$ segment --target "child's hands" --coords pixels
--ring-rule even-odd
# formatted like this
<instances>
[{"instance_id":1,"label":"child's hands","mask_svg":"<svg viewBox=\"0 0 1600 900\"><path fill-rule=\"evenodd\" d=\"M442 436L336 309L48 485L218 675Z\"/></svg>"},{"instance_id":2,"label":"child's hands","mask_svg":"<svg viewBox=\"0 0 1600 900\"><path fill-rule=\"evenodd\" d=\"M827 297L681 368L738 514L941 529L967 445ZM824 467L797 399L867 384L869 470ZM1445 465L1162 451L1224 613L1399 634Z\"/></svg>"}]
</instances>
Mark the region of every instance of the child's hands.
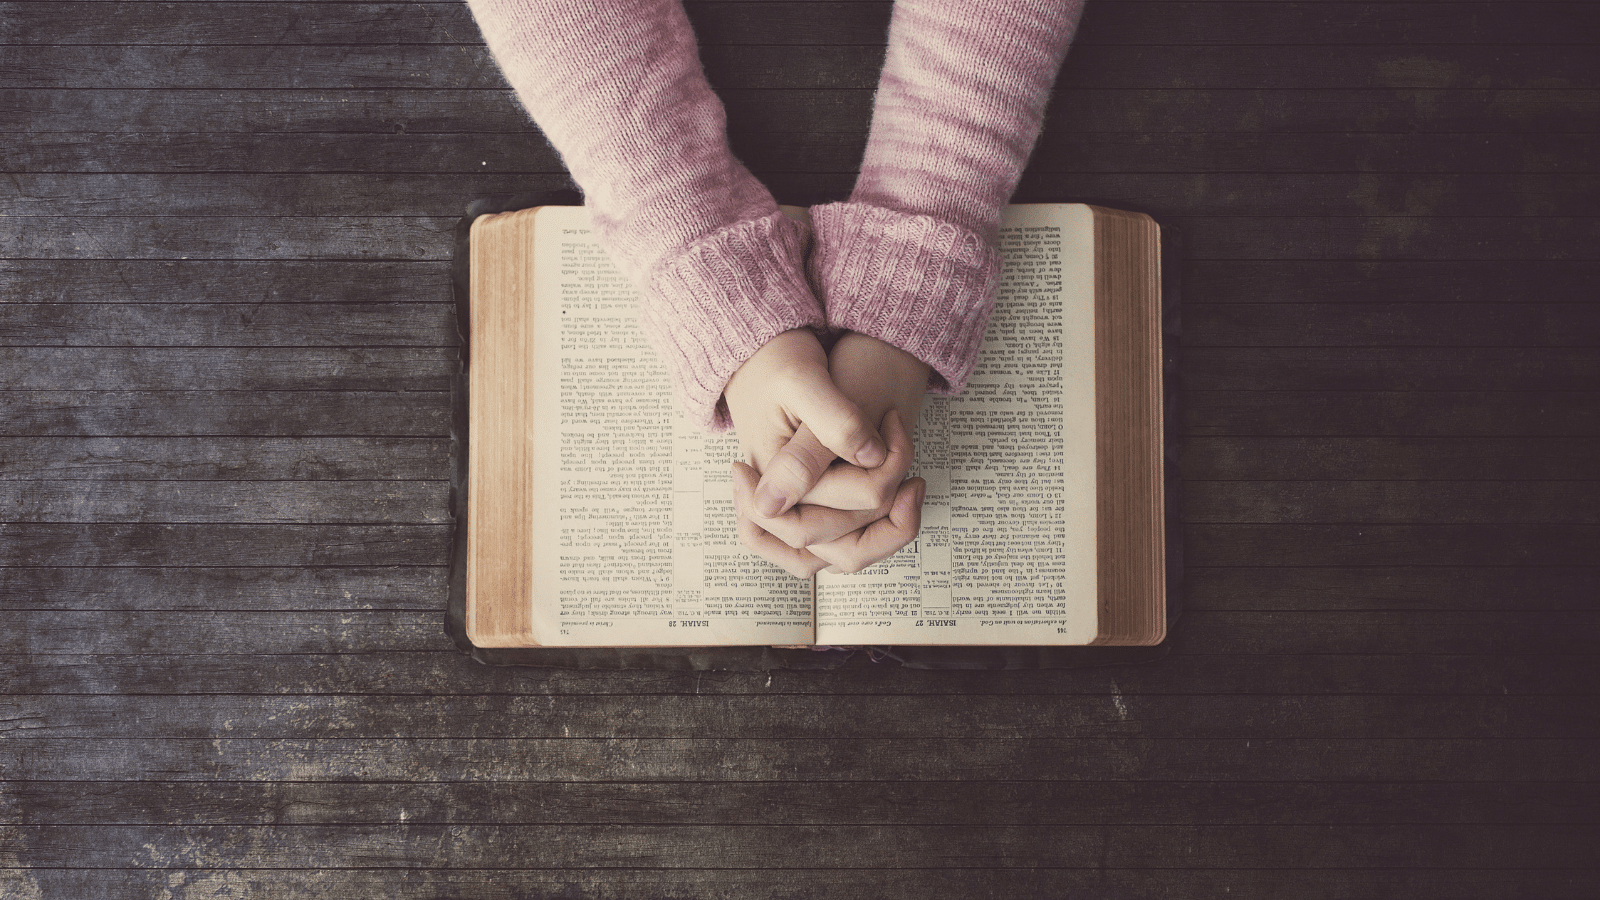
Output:
<instances>
[{"instance_id":1,"label":"child's hands","mask_svg":"<svg viewBox=\"0 0 1600 900\"><path fill-rule=\"evenodd\" d=\"M836 458L868 470L881 466L889 456L884 443L873 427L882 413L869 417L837 387L829 373L829 357L814 334L806 330L791 330L774 337L735 372L723 392L735 428L748 457L764 476L754 495L752 508L776 514L789 509L813 488Z\"/></svg>"},{"instance_id":2,"label":"child's hands","mask_svg":"<svg viewBox=\"0 0 1600 900\"><path fill-rule=\"evenodd\" d=\"M885 472L889 473L887 496L876 507L842 510L805 501L772 518L757 512L755 499L761 474L745 463L733 463L734 496L742 544L801 578L831 565L856 570L898 550L907 540L896 537L889 522L905 524L907 515L920 509L920 503L895 511L896 504L906 504L915 485L901 482L910 465L913 452L911 438L900 423L898 411L891 409L881 421L881 431L889 446L887 461L875 470L865 470L837 461L822 479L860 482L863 491L861 503L869 502L881 489L873 482ZM817 549L827 560L806 548ZM917 526L913 525L909 533L914 537ZM831 546L842 539L850 543Z\"/></svg>"},{"instance_id":3,"label":"child's hands","mask_svg":"<svg viewBox=\"0 0 1600 900\"><path fill-rule=\"evenodd\" d=\"M742 544L801 579L824 569L835 572L855 572L891 555L915 537L920 528L921 506L926 486L920 477L905 481L888 504L880 509L860 511L838 511L805 503L772 520L752 514L751 507L759 474L743 463L734 463L734 482L737 523ZM822 534L839 535L818 543L815 537Z\"/></svg>"},{"instance_id":4,"label":"child's hands","mask_svg":"<svg viewBox=\"0 0 1600 900\"><path fill-rule=\"evenodd\" d=\"M930 367L909 353L872 337L854 332L845 332L828 354L828 367L834 383L841 392L858 406L869 421L879 422L890 409L897 410L907 436L914 432L929 379ZM818 502L808 495L807 502Z\"/></svg>"},{"instance_id":5,"label":"child's hands","mask_svg":"<svg viewBox=\"0 0 1600 900\"><path fill-rule=\"evenodd\" d=\"M760 507L756 471L736 463L735 494L743 543L795 575L805 577L823 568L843 572L857 571L889 556L914 539L920 527L920 511L926 485L920 478L902 482L914 458L910 435L919 414L929 368L910 354L865 335L847 332L828 355L829 370L838 389L870 417L882 416L881 431L888 444L888 458L882 466L871 470L841 464L830 467L798 507L775 516ZM798 432L790 447L805 440Z\"/></svg>"}]
</instances>

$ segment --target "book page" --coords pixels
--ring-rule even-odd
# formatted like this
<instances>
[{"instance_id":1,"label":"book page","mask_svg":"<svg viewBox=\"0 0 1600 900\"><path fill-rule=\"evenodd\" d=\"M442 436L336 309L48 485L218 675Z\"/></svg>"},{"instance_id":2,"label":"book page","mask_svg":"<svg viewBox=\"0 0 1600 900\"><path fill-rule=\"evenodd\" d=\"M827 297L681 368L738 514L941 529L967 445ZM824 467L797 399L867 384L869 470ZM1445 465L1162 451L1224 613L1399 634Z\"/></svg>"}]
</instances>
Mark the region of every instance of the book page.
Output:
<instances>
[{"instance_id":1,"label":"book page","mask_svg":"<svg viewBox=\"0 0 1600 900\"><path fill-rule=\"evenodd\" d=\"M812 642L812 586L744 550L738 543L732 499L731 462L741 455L732 436L707 436L689 424L674 404L667 370L646 343L637 320L637 293L590 235L588 212L579 206L541 208L536 221L533 407L529 417L533 450L533 626L542 644L591 646L804 644Z\"/></svg>"},{"instance_id":2,"label":"book page","mask_svg":"<svg viewBox=\"0 0 1600 900\"><path fill-rule=\"evenodd\" d=\"M1084 644L1095 638L1097 623L1093 221L1089 208L1077 205L1012 205L999 235L1004 264L997 300L973 378L960 397L928 397L916 429L916 469L929 483L919 538L894 556L856 575L818 575L818 642L832 644Z\"/></svg>"}]
</instances>

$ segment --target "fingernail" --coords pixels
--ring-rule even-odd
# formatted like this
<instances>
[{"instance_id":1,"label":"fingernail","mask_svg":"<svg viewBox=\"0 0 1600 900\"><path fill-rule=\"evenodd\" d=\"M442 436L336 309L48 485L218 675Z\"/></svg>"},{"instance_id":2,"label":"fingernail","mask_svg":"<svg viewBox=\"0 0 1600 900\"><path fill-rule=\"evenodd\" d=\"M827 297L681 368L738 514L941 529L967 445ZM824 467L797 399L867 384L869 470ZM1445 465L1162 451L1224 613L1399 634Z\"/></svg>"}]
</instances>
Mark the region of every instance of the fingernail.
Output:
<instances>
[{"instance_id":1,"label":"fingernail","mask_svg":"<svg viewBox=\"0 0 1600 900\"><path fill-rule=\"evenodd\" d=\"M757 511L764 517L769 518L780 514L787 499L780 490L770 484L765 484L758 487L755 497Z\"/></svg>"},{"instance_id":2,"label":"fingernail","mask_svg":"<svg viewBox=\"0 0 1600 900\"><path fill-rule=\"evenodd\" d=\"M858 451L856 459L857 464L865 468L875 468L886 460L886 450L877 438L872 439Z\"/></svg>"}]
</instances>

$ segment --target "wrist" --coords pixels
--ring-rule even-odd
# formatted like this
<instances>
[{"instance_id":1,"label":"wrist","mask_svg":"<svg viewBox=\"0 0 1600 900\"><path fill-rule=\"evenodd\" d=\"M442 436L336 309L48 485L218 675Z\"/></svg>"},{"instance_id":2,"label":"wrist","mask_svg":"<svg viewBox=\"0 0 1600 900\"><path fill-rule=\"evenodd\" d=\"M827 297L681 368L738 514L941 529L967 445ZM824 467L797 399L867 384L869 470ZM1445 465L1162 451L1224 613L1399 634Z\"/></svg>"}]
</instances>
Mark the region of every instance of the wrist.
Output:
<instances>
[{"instance_id":1,"label":"wrist","mask_svg":"<svg viewBox=\"0 0 1600 900\"><path fill-rule=\"evenodd\" d=\"M908 431L915 427L932 368L909 352L870 335L848 330L841 335L829 353L829 372L843 392L858 404L871 422L878 423L889 408L897 408Z\"/></svg>"},{"instance_id":2,"label":"wrist","mask_svg":"<svg viewBox=\"0 0 1600 900\"><path fill-rule=\"evenodd\" d=\"M804 277L802 260L807 242L806 229L778 213L738 223L699 242L652 272L641 300L641 324L648 340L668 365L679 402L695 425L721 430L731 424L722 399L729 381L742 366L776 337L790 331L822 327L824 314Z\"/></svg>"},{"instance_id":3,"label":"wrist","mask_svg":"<svg viewBox=\"0 0 1600 900\"><path fill-rule=\"evenodd\" d=\"M996 248L972 230L927 216L902 213L851 201L813 209L816 244L810 263L810 275L826 312L829 327L869 335L911 354L931 366L930 388L951 394L961 390L974 367L993 304L999 273L999 257Z\"/></svg>"}]
</instances>

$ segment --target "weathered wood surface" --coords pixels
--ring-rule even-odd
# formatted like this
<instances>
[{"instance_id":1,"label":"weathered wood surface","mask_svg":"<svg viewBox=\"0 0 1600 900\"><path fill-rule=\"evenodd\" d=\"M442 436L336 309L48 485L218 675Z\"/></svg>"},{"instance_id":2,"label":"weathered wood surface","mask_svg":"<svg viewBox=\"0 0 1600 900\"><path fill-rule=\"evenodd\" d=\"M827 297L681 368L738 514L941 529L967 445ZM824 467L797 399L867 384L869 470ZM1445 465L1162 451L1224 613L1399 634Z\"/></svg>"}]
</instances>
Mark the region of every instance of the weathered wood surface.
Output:
<instances>
[{"instance_id":1,"label":"weathered wood surface","mask_svg":"<svg viewBox=\"0 0 1600 900\"><path fill-rule=\"evenodd\" d=\"M1600 229L1600 7L1586 3L1091 0L1019 200L1080 199L1147 210L1184 232L1182 444L1187 606L1159 662L1057 671L928 673L868 664L827 674L494 669L466 661L444 635L450 377L457 365L448 265L455 222L472 198L568 187L558 159L514 101L461 2L21 2L0 5L0 609L0 897L537 897L1594 897L1600 820ZM863 144L889 7L885 2L690 2L710 78L726 98L735 150L785 201L811 203L847 195Z\"/></svg>"},{"instance_id":2,"label":"weathered wood surface","mask_svg":"<svg viewBox=\"0 0 1600 900\"><path fill-rule=\"evenodd\" d=\"M1474 783L1362 784L1259 783L1255 784L991 781L951 784L935 795L905 783L821 784L727 782L703 784L527 783L514 788L471 782L386 784L277 782L202 785L169 781L143 790L128 782L48 783L17 783L5 799L7 818L29 826L83 825L110 820L126 826L174 824L176 819L195 826L372 825L376 823L545 825L566 824L636 824L640 807L672 802L681 825L713 826L746 824L751 809L764 809L763 824L863 824L939 826L959 817L976 826L1053 825L1382 825L1396 821L1483 826L1589 824L1586 812L1600 797L1595 785L1505 785ZM1540 815L1530 816L1532 801L1539 803Z\"/></svg>"},{"instance_id":3,"label":"weathered wood surface","mask_svg":"<svg viewBox=\"0 0 1600 900\"><path fill-rule=\"evenodd\" d=\"M47 668L13 658L0 661L0 679L13 693L142 695L176 693L195 695L251 693L317 695L333 692L385 695L475 691L510 696L557 694L564 697L624 691L641 694L744 694L775 690L791 694L1005 694L1024 692L1100 699L1149 693L1270 693L1292 695L1383 693L1455 696L1465 694L1572 696L1578 685L1593 683L1600 671L1600 661L1591 656L1551 655L1542 646L1525 655L1424 653L1358 647L1351 653L1288 653L1275 646L1264 653L1245 654L1218 647L1205 654L1174 651L1170 662L1160 667L1104 673L1084 672L1064 686L1059 677L1017 673L953 674L934 681L851 671L820 684L776 674L745 677L726 673L638 673L596 675L562 671L507 673L492 668L461 673L453 649L432 644L421 650L397 650L390 634L369 628L359 651L264 655L255 646L227 656L211 648L183 656L142 654L133 637L104 653L78 644L50 654ZM90 624L127 628L132 615L93 617ZM163 622L215 627L220 619L168 616ZM300 628L307 617L282 617L271 625Z\"/></svg>"},{"instance_id":4,"label":"weathered wood surface","mask_svg":"<svg viewBox=\"0 0 1600 900\"><path fill-rule=\"evenodd\" d=\"M1335 858L1372 867L1462 868L1490 849L1516 853L1530 868L1555 869L1594 840L1592 831L1564 826L1436 826L1424 834L1406 825L1358 826L1305 825L1225 826L899 826L878 824L810 826L558 825L406 825L401 831L409 840L396 842L394 825L381 823L361 826L224 826L14 827L16 837L42 865L69 863L87 868L167 867L160 855L149 850L153 836L174 833L236 866L267 869L311 866L317 868L394 867L411 863L410 844L432 845L427 862L435 868L475 868L504 856L526 858L534 853L554 866L604 869L804 868L825 857L842 869L893 856L910 868L1004 868L1015 864L1010 848L1022 837L1044 838L1029 862L1038 868L1145 868L1162 860L1171 845L1182 840L1215 869L1254 868L1288 857L1308 867Z\"/></svg>"},{"instance_id":5,"label":"weathered wood surface","mask_svg":"<svg viewBox=\"0 0 1600 900\"><path fill-rule=\"evenodd\" d=\"M1115 702L1105 695L1065 709L1049 694L1017 696L840 697L615 695L561 700L549 697L491 698L389 696L377 705L368 696L274 697L251 696L14 698L6 733L12 741L75 739L86 743L127 739L192 740L226 732L229 740L339 741L355 737L383 744L405 730L471 740L596 739L718 739L779 742L810 740L928 740L927 722L940 721L938 740L1007 741L1026 735L1028 740L1088 742L1123 737L1145 740L1482 739L1515 733L1519 740L1563 738L1585 741L1600 738L1600 700L1562 696L1319 696L1151 695ZM71 711L71 725L50 721L64 709Z\"/></svg>"},{"instance_id":6,"label":"weathered wood surface","mask_svg":"<svg viewBox=\"0 0 1600 900\"><path fill-rule=\"evenodd\" d=\"M794 870L719 869L710 875L702 870L668 869L599 873L587 868L424 868L420 864L398 872L393 869L198 869L199 864L221 857L221 850L199 843L160 851L139 869L33 869L18 877L18 887L45 896L85 897L107 883L139 896L196 895L229 891L248 896L321 897L343 892L417 900L462 896L492 900L579 896L603 879L607 900L657 900L662 897L690 896L707 900L802 896L797 889L828 897L857 895L876 876L872 896L892 900L909 900L944 895L999 900L1006 898L1088 895L1101 897L1226 896L1245 890L1317 900L1339 900L1352 896L1433 896L1479 900L1517 895L1528 874L1524 871L1385 868L1300 867L1283 869L1214 870L1187 868L997 868L944 866L879 873L873 870L813 868ZM1582 870L1542 874L1543 895L1554 900L1588 900L1593 878ZM1182 841L1166 849L1181 853Z\"/></svg>"}]
</instances>

